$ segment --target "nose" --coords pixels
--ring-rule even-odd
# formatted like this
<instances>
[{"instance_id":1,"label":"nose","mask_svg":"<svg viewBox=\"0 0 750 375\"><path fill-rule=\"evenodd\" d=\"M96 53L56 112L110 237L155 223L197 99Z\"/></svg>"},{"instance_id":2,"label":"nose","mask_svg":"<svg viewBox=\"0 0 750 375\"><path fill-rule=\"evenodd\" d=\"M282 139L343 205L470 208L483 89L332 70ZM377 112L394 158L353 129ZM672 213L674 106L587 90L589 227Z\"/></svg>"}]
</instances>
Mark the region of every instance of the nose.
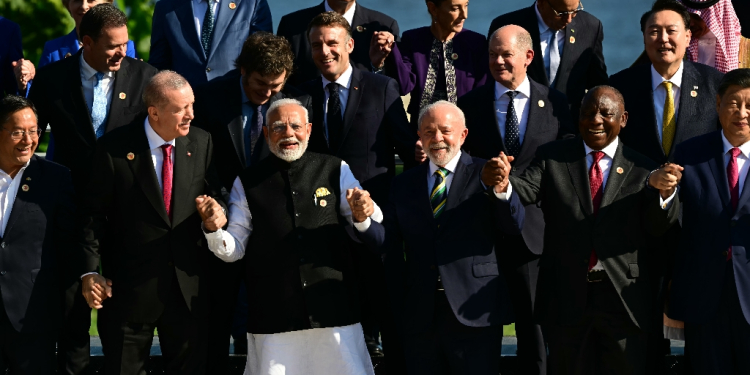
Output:
<instances>
[{"instance_id":1,"label":"nose","mask_svg":"<svg viewBox=\"0 0 750 375\"><path fill-rule=\"evenodd\" d=\"M187 109L185 113L185 117L191 120L194 118L194 112L193 107L191 104Z\"/></svg>"},{"instance_id":2,"label":"nose","mask_svg":"<svg viewBox=\"0 0 750 375\"><path fill-rule=\"evenodd\" d=\"M659 31L659 39L662 43L666 43L669 41L668 34L666 30L663 30Z\"/></svg>"},{"instance_id":3,"label":"nose","mask_svg":"<svg viewBox=\"0 0 750 375\"><path fill-rule=\"evenodd\" d=\"M458 19L460 20L464 20L468 18L468 6L464 6L460 8L459 16Z\"/></svg>"},{"instance_id":4,"label":"nose","mask_svg":"<svg viewBox=\"0 0 750 375\"><path fill-rule=\"evenodd\" d=\"M326 44L324 43L322 46L322 52L324 56L328 56L330 52L330 47Z\"/></svg>"},{"instance_id":5,"label":"nose","mask_svg":"<svg viewBox=\"0 0 750 375\"><path fill-rule=\"evenodd\" d=\"M295 133L291 125L289 124L286 125L284 134L285 138L293 137Z\"/></svg>"}]
</instances>

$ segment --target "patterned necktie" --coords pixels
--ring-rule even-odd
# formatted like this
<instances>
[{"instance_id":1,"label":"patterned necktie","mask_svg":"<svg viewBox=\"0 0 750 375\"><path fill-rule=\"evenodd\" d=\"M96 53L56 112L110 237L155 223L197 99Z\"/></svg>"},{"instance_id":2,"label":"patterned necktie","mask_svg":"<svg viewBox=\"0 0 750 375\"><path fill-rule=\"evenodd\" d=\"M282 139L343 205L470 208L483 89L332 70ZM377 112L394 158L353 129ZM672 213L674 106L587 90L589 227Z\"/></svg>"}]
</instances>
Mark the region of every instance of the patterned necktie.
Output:
<instances>
[{"instance_id":1,"label":"patterned necktie","mask_svg":"<svg viewBox=\"0 0 750 375\"><path fill-rule=\"evenodd\" d=\"M521 147L520 140L520 136L519 121L514 106L514 99L518 93L517 91L508 91L507 94L510 98L510 100L507 109L505 125L505 145L509 156L517 157L520 152Z\"/></svg>"},{"instance_id":2,"label":"patterned necktie","mask_svg":"<svg viewBox=\"0 0 750 375\"><path fill-rule=\"evenodd\" d=\"M737 158L741 152L739 148L735 147L730 150L731 155L730 160L727 166L727 172L730 194L730 198L733 209L733 213L736 212L738 205L740 192L739 187L739 170L737 162ZM732 248L730 245L727 255L727 260L730 260L732 256Z\"/></svg>"},{"instance_id":3,"label":"patterned necktie","mask_svg":"<svg viewBox=\"0 0 750 375\"><path fill-rule=\"evenodd\" d=\"M103 87L102 80L105 74L101 72L97 72L95 76L97 80L94 85L93 100L91 112L92 125L97 139L101 137L105 132L105 128L104 124L107 116L107 101L105 92Z\"/></svg>"},{"instance_id":4,"label":"patterned necktie","mask_svg":"<svg viewBox=\"0 0 750 375\"><path fill-rule=\"evenodd\" d=\"M212 7L212 0L206 0L207 5L207 9L204 18L201 30L201 41L206 57L208 57L210 51L212 36L215 20L215 19Z\"/></svg>"},{"instance_id":5,"label":"patterned necktie","mask_svg":"<svg viewBox=\"0 0 750 375\"><path fill-rule=\"evenodd\" d=\"M171 211L172 190L173 182L173 165L171 157L173 145L165 144L161 146L163 152L162 175L162 188L163 198L167 215L172 220Z\"/></svg>"},{"instance_id":6,"label":"patterned necktie","mask_svg":"<svg viewBox=\"0 0 750 375\"><path fill-rule=\"evenodd\" d=\"M604 155L603 151L592 151L591 153L593 157L593 162L589 171L590 190L591 192L594 214L597 215L603 196L603 172L599 164ZM590 257L588 269L590 270L595 266L598 261L598 258L593 248Z\"/></svg>"},{"instance_id":7,"label":"patterned necktie","mask_svg":"<svg viewBox=\"0 0 750 375\"><path fill-rule=\"evenodd\" d=\"M438 218L445 209L447 199L447 191L446 178L449 174L451 172L444 168L439 168L434 172L435 179L432 191L430 196L431 206L433 210L433 217Z\"/></svg>"},{"instance_id":8,"label":"patterned necktie","mask_svg":"<svg viewBox=\"0 0 750 375\"><path fill-rule=\"evenodd\" d=\"M662 144L665 155L669 155L672 145L676 129L675 109L674 100L674 95L672 91L672 83L665 80L662 84L666 90L666 97L664 105L663 114L662 137Z\"/></svg>"},{"instance_id":9,"label":"patterned necktie","mask_svg":"<svg viewBox=\"0 0 750 375\"><path fill-rule=\"evenodd\" d=\"M253 121L245 125L245 146L246 166L250 166L255 147L259 138L262 133L263 120L262 105L254 106Z\"/></svg>"},{"instance_id":10,"label":"patterned necktie","mask_svg":"<svg viewBox=\"0 0 750 375\"><path fill-rule=\"evenodd\" d=\"M343 127L343 120L341 104L339 93L339 84L332 82L327 85L327 87L329 94L327 113L327 129L329 149L335 154L338 148Z\"/></svg>"},{"instance_id":11,"label":"patterned necktie","mask_svg":"<svg viewBox=\"0 0 750 375\"><path fill-rule=\"evenodd\" d=\"M552 32L552 36L549 45L548 43L549 48L550 62L548 74L550 86L553 86L556 77L560 62L561 58L560 53L558 46L557 37L560 30Z\"/></svg>"}]
</instances>

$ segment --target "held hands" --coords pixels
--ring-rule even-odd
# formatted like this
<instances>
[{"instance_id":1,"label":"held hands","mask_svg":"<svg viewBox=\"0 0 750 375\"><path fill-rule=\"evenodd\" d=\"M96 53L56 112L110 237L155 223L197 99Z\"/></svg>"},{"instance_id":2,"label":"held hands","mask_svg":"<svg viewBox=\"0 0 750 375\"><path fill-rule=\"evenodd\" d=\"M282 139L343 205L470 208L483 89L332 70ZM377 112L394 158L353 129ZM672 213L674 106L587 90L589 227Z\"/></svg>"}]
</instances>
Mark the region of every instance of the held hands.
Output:
<instances>
[{"instance_id":1,"label":"held hands","mask_svg":"<svg viewBox=\"0 0 750 375\"><path fill-rule=\"evenodd\" d=\"M26 90L28 84L35 76L35 68L33 64L30 60L26 60L22 58L22 59L12 62L13 69L17 84L18 88L22 91Z\"/></svg>"},{"instance_id":2,"label":"held hands","mask_svg":"<svg viewBox=\"0 0 750 375\"><path fill-rule=\"evenodd\" d=\"M216 200L209 196L201 195L196 198L196 208L201 217L206 231L210 232L214 232L226 225L227 219L222 208Z\"/></svg>"},{"instance_id":3,"label":"held hands","mask_svg":"<svg viewBox=\"0 0 750 375\"><path fill-rule=\"evenodd\" d=\"M671 163L665 163L657 170L651 174L648 180L648 184L659 191L662 198L665 199L669 198L674 192L680 182L684 168L679 165Z\"/></svg>"},{"instance_id":4,"label":"held hands","mask_svg":"<svg viewBox=\"0 0 750 375\"><path fill-rule=\"evenodd\" d=\"M390 53L392 49L393 43L395 43L395 37L390 32L384 31L379 32L374 32L371 40L369 54L372 65L376 68L382 67L387 57Z\"/></svg>"},{"instance_id":5,"label":"held hands","mask_svg":"<svg viewBox=\"0 0 750 375\"><path fill-rule=\"evenodd\" d=\"M102 304L105 299L112 297L112 281L98 274L90 274L82 277L82 293L89 307L96 309L100 309L104 306Z\"/></svg>"},{"instance_id":6,"label":"held hands","mask_svg":"<svg viewBox=\"0 0 750 375\"><path fill-rule=\"evenodd\" d=\"M415 145L415 160L420 164L424 162L427 158L427 156L423 148L421 140L417 140L416 144Z\"/></svg>"},{"instance_id":7,"label":"held hands","mask_svg":"<svg viewBox=\"0 0 750 375\"><path fill-rule=\"evenodd\" d=\"M346 199L352 211L352 218L354 222L359 223L363 222L374 213L374 205L369 192L365 190L360 190L357 186L353 189L347 189L346 194Z\"/></svg>"},{"instance_id":8,"label":"held hands","mask_svg":"<svg viewBox=\"0 0 750 375\"><path fill-rule=\"evenodd\" d=\"M494 186L494 191L499 194L500 193L506 192L509 182L508 177L511 170L511 163L515 158L512 156L508 156L501 152L498 157L490 159L484 166L481 173L481 180L485 186Z\"/></svg>"}]
</instances>

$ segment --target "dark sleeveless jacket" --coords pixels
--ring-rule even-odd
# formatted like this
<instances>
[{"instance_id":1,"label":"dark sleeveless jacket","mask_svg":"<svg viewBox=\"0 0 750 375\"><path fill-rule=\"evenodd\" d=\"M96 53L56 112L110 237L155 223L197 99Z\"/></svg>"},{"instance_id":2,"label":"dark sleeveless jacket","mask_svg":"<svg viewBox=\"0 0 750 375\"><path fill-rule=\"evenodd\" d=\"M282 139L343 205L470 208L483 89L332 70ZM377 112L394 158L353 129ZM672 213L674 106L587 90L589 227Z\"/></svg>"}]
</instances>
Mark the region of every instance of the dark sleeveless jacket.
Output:
<instances>
[{"instance_id":1,"label":"dark sleeveless jacket","mask_svg":"<svg viewBox=\"0 0 750 375\"><path fill-rule=\"evenodd\" d=\"M271 155L257 164L243 171L239 176L243 185L252 217L253 230L248 242L245 256L248 298L248 332L256 334L269 334L314 328L344 326L359 322L359 316L356 284L345 226L348 222L339 214L341 159L328 155L306 152L299 160L289 163Z\"/></svg>"}]
</instances>

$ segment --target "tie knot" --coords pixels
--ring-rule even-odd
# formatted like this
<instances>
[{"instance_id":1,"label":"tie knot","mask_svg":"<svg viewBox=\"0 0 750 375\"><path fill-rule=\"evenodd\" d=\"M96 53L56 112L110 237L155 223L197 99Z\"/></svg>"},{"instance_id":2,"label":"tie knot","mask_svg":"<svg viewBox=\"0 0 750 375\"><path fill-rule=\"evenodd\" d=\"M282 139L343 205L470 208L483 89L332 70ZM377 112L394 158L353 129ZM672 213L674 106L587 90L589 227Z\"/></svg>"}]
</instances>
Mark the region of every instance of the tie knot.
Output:
<instances>
[{"instance_id":1,"label":"tie knot","mask_svg":"<svg viewBox=\"0 0 750 375\"><path fill-rule=\"evenodd\" d=\"M594 163L598 163L604 156L605 155L604 152L600 151L592 151L591 153L592 157L593 155Z\"/></svg>"},{"instance_id":2,"label":"tie knot","mask_svg":"<svg viewBox=\"0 0 750 375\"><path fill-rule=\"evenodd\" d=\"M332 94L338 91L339 84L335 82L331 82L326 86L330 94Z\"/></svg>"},{"instance_id":3,"label":"tie knot","mask_svg":"<svg viewBox=\"0 0 750 375\"><path fill-rule=\"evenodd\" d=\"M673 83L669 81L663 81L662 84L665 88L667 90L671 90L672 88Z\"/></svg>"},{"instance_id":4,"label":"tie knot","mask_svg":"<svg viewBox=\"0 0 750 375\"><path fill-rule=\"evenodd\" d=\"M95 75L95 76L99 82L100 81L104 78L105 73L101 72L97 72Z\"/></svg>"},{"instance_id":5,"label":"tie knot","mask_svg":"<svg viewBox=\"0 0 750 375\"><path fill-rule=\"evenodd\" d=\"M161 147L166 157L167 156L171 156L171 153L173 145L169 144L163 144Z\"/></svg>"},{"instance_id":6,"label":"tie knot","mask_svg":"<svg viewBox=\"0 0 750 375\"><path fill-rule=\"evenodd\" d=\"M733 147L729 152L733 158L737 158L740 155L741 151L738 147Z\"/></svg>"},{"instance_id":7,"label":"tie knot","mask_svg":"<svg viewBox=\"0 0 750 375\"><path fill-rule=\"evenodd\" d=\"M517 96L518 92L516 91L511 90L506 93L510 98L512 100Z\"/></svg>"},{"instance_id":8,"label":"tie knot","mask_svg":"<svg viewBox=\"0 0 750 375\"><path fill-rule=\"evenodd\" d=\"M440 167L435 172L435 174L441 176L442 178L446 178L449 175L450 171L444 168Z\"/></svg>"}]
</instances>

